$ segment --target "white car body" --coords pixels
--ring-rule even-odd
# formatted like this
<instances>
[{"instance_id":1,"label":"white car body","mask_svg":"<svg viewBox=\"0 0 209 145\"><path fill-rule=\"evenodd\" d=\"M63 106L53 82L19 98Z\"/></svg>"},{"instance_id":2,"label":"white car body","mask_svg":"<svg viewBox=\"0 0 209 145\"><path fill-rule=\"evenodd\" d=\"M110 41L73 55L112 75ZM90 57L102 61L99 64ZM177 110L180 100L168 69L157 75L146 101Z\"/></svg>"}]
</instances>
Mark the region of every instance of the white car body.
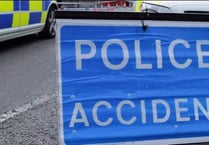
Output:
<instances>
[{"instance_id":1,"label":"white car body","mask_svg":"<svg viewBox=\"0 0 209 145\"><path fill-rule=\"evenodd\" d=\"M154 1L144 0L141 7L141 11L144 12L164 13L209 13L209 1L164 1Z\"/></svg>"}]
</instances>

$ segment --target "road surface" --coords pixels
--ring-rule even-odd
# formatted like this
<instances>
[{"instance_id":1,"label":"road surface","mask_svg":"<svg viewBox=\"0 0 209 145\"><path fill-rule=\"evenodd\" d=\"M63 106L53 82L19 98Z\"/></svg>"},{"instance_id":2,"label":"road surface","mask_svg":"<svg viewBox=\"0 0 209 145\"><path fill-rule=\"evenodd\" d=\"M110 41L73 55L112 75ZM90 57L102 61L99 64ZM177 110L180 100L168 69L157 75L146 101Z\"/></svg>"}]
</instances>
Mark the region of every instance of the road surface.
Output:
<instances>
[{"instance_id":1,"label":"road surface","mask_svg":"<svg viewBox=\"0 0 209 145\"><path fill-rule=\"evenodd\" d=\"M35 35L31 35L29 36L20 38L0 43L0 67L1 65L0 74L0 145L54 145L58 144L58 126L57 91L57 78L56 55L55 39L45 40L40 39Z\"/></svg>"}]
</instances>

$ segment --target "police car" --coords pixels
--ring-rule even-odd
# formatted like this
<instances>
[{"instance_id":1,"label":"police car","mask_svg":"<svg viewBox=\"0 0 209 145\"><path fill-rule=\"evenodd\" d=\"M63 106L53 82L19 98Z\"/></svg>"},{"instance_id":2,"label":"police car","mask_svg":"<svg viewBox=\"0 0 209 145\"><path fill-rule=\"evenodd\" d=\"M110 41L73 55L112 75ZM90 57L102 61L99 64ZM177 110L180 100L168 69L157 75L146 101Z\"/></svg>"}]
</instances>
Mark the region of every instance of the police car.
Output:
<instances>
[{"instance_id":1,"label":"police car","mask_svg":"<svg viewBox=\"0 0 209 145\"><path fill-rule=\"evenodd\" d=\"M35 33L39 33L40 36L47 38L54 38L56 34L55 27L55 10L58 8L57 3L55 0L0 0L0 41L2 41L18 37Z\"/></svg>"},{"instance_id":2,"label":"police car","mask_svg":"<svg viewBox=\"0 0 209 145\"><path fill-rule=\"evenodd\" d=\"M163 0L165 1L156 1L144 0L141 6L141 12L156 13L209 13L209 1L169 1Z\"/></svg>"}]
</instances>

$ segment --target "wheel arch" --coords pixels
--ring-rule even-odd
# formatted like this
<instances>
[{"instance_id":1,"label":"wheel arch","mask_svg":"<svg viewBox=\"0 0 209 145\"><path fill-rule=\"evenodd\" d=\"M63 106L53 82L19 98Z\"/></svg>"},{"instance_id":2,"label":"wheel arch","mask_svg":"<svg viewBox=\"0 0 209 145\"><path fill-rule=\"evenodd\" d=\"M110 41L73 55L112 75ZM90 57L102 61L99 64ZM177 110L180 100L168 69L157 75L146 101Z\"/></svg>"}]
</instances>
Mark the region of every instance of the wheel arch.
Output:
<instances>
[{"instance_id":1,"label":"wheel arch","mask_svg":"<svg viewBox=\"0 0 209 145\"><path fill-rule=\"evenodd\" d=\"M47 8L47 15L51 7L52 8L53 8L57 10L58 9L58 5L57 1L53 0L51 0Z\"/></svg>"}]
</instances>

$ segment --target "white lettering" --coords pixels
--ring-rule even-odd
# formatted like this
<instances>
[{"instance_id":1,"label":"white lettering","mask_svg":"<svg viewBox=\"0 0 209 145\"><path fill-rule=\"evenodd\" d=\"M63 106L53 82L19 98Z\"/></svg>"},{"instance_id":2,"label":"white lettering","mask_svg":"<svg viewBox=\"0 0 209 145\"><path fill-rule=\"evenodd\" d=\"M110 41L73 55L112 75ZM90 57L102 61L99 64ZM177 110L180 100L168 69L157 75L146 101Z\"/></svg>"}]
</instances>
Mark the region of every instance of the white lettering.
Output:
<instances>
[{"instance_id":1,"label":"white lettering","mask_svg":"<svg viewBox=\"0 0 209 145\"><path fill-rule=\"evenodd\" d=\"M172 41L172 42L169 47L169 57L171 62L176 68L183 69L189 67L191 65L192 61L191 59L188 59L184 62L186 63L181 64L176 61L174 54L174 49L176 45L181 44L185 46L185 48L190 48L190 46L188 42L184 40L179 39Z\"/></svg>"},{"instance_id":2,"label":"white lettering","mask_svg":"<svg viewBox=\"0 0 209 145\"><path fill-rule=\"evenodd\" d=\"M200 109L204 115L205 115L208 120L209 120L209 101L208 97L206 100L207 108L207 112L206 110L203 106L196 97L195 99L194 97L194 108L195 120L199 120L199 114L198 110Z\"/></svg>"},{"instance_id":3,"label":"white lettering","mask_svg":"<svg viewBox=\"0 0 209 145\"><path fill-rule=\"evenodd\" d=\"M136 69L152 69L152 64L142 64L141 55L140 45L140 41L139 40L135 40L135 50L136 64Z\"/></svg>"},{"instance_id":4,"label":"white lettering","mask_svg":"<svg viewBox=\"0 0 209 145\"><path fill-rule=\"evenodd\" d=\"M156 47L157 51L156 49L157 59L157 67L158 69L162 69L163 67L163 61L162 54L161 45L161 41L160 40L156 40Z\"/></svg>"},{"instance_id":5,"label":"white lettering","mask_svg":"<svg viewBox=\"0 0 209 145\"><path fill-rule=\"evenodd\" d=\"M76 49L76 69L78 70L82 70L82 59L88 59L93 57L96 53L96 45L92 42L94 41L86 40L77 40L75 41L76 45L75 43L76 47L75 45ZM82 55L81 47L82 45L86 45L90 47L91 49L89 53L83 54Z\"/></svg>"},{"instance_id":6,"label":"white lettering","mask_svg":"<svg viewBox=\"0 0 209 145\"><path fill-rule=\"evenodd\" d=\"M89 125L89 121L88 123L87 117L84 111L83 107L81 103L76 103L73 110L72 116L70 121L70 125L68 126L73 127L74 127L76 123L84 123L84 124L87 128ZM77 118L78 114L79 112L81 116L81 118Z\"/></svg>"},{"instance_id":7,"label":"white lettering","mask_svg":"<svg viewBox=\"0 0 209 145\"><path fill-rule=\"evenodd\" d=\"M122 116L122 108L124 105L128 105L132 108L136 107L134 103L133 102L128 100L123 100L125 101L122 101L118 104L116 114L117 112L117 115L119 122L125 125L129 125L133 124L136 120L136 116L134 116L129 120L125 120Z\"/></svg>"},{"instance_id":8,"label":"white lettering","mask_svg":"<svg viewBox=\"0 0 209 145\"><path fill-rule=\"evenodd\" d=\"M129 52L131 50L125 42L119 39L110 39L106 41L105 41L103 45L102 44L101 52L100 56L104 65L108 68L112 70L120 70L125 68L128 64L130 55ZM209 57L209 50L203 50L203 46L208 47L209 47L209 40L197 40L196 43L196 51L197 57L192 56L189 58L190 56L185 54L184 56L185 61L183 62L178 62L178 58L180 57L175 54L175 51L180 51L182 50L177 50L177 45L181 45L185 47L185 49L191 48L191 47L188 41L181 39L177 39L172 41L168 47L168 54L171 65L178 69L183 69L187 68L191 65L193 60L191 58L196 59L197 59L198 63L198 68L209 68L209 62L205 62L205 57ZM153 69L153 64L157 64L156 68L159 69L163 69L163 52L162 50L163 48L165 53L165 46L162 47L162 43L161 40L155 40L155 42L156 48L148 48L154 50L152 51L156 51L156 62L148 63L143 63L142 60L143 56L142 55L142 51L140 45L141 40L134 40L133 43L134 43L135 63L136 69ZM96 55L96 51L97 51L96 45L93 41L89 40L76 40L75 43L76 70L82 70L83 68L83 61L86 60L91 59ZM110 61L111 59L109 55L108 57L108 51L112 49L114 49L115 45L118 45L120 49L121 47L122 55L119 57L123 59L119 63L115 64L114 64ZM84 53L85 48L88 48L89 46L89 51ZM113 45L112 47L110 46Z\"/></svg>"},{"instance_id":9,"label":"white lettering","mask_svg":"<svg viewBox=\"0 0 209 145\"><path fill-rule=\"evenodd\" d=\"M173 101L169 100L169 101L162 99L158 99L150 100L147 102L144 100L142 100L138 103L131 100L123 100L119 101L117 105L114 103L115 107L114 105L107 101L99 101L92 105L92 108L83 108L82 103L76 103L72 110L72 114L69 125L70 128L74 128L77 124L82 125L85 127L89 127L90 125L95 125L99 126L104 127L111 125L115 123L114 121L118 121L122 125L132 125L135 123L146 125L148 121L149 125L151 121L155 124L160 123L169 123L172 118L176 118L176 123L181 122L187 122L191 121L191 117L194 117L194 120L199 121L205 121L205 119L209 120L209 98L201 99L193 98L191 101L186 98L176 98L178 99L173 98ZM190 109L186 106L191 106L192 104L194 109ZM173 114L175 116L171 116L171 110ZM141 122L137 122L137 120L141 120ZM89 121L94 121L90 123ZM88 109L88 111L84 110ZM174 101L174 106L173 104Z\"/></svg>"},{"instance_id":10,"label":"white lettering","mask_svg":"<svg viewBox=\"0 0 209 145\"><path fill-rule=\"evenodd\" d=\"M141 113L142 123L145 124L147 123L146 115L146 111L145 102L146 101L142 100L140 102L141 109Z\"/></svg>"},{"instance_id":11,"label":"white lettering","mask_svg":"<svg viewBox=\"0 0 209 145\"><path fill-rule=\"evenodd\" d=\"M196 46L197 44L196 48L197 47L198 61L200 69L201 68L209 68L209 63L204 63L204 61L203 57L205 56L209 56L209 51L202 51L202 47L200 46L205 45L209 45L209 41L207 40L201 40L203 41L198 40Z\"/></svg>"},{"instance_id":12,"label":"white lettering","mask_svg":"<svg viewBox=\"0 0 209 145\"><path fill-rule=\"evenodd\" d=\"M153 114L153 122L156 123L161 123L165 122L169 119L170 115L170 109L169 104L164 100L159 100L161 99L157 100L153 100L152 102ZM160 104L163 105L165 108L165 112L166 110L165 116L161 118L158 117L158 113L157 106L158 105Z\"/></svg>"},{"instance_id":13,"label":"white lettering","mask_svg":"<svg viewBox=\"0 0 209 145\"><path fill-rule=\"evenodd\" d=\"M181 116L181 112L188 112L188 108L184 107L180 107L180 103L187 103L188 101L188 99L175 99L175 104L176 114L176 118L177 122L184 121L190 121L190 117L183 117Z\"/></svg>"},{"instance_id":14,"label":"white lettering","mask_svg":"<svg viewBox=\"0 0 209 145\"><path fill-rule=\"evenodd\" d=\"M96 103L93 108L93 118L96 124L100 126L108 126L113 120L114 119L110 117L105 121L100 121L97 114L99 106L100 107L101 106L105 106L109 109L113 108L112 107L110 103L106 101L100 101Z\"/></svg>"},{"instance_id":15,"label":"white lettering","mask_svg":"<svg viewBox=\"0 0 209 145\"><path fill-rule=\"evenodd\" d=\"M102 49L102 55L101 53L103 62L104 63L106 67L112 70L118 70L122 69L127 65L129 58L129 53L128 49L126 45L122 40L116 39L111 39L109 40L108 40L103 44ZM110 45L113 45L111 44L116 44L120 46L122 49L123 55L122 57L123 59L120 64L113 64L109 61L107 53L107 51Z\"/></svg>"}]
</instances>

